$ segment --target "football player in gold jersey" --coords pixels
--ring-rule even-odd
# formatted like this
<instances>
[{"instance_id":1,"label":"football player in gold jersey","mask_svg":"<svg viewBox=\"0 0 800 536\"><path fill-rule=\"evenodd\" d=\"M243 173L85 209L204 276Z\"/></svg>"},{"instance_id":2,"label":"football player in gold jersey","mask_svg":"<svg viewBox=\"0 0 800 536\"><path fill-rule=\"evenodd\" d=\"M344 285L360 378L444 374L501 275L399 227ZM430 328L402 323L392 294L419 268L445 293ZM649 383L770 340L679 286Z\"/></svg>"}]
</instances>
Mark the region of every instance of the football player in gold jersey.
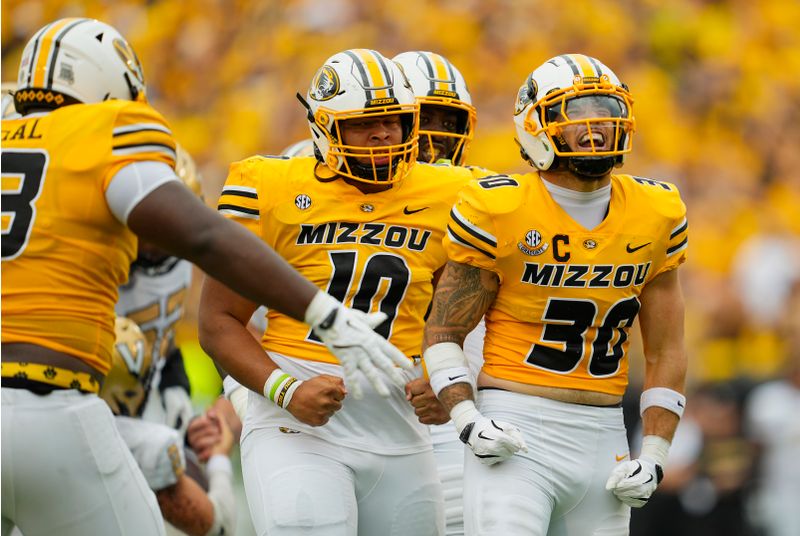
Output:
<instances>
[{"instance_id":1,"label":"football player in gold jersey","mask_svg":"<svg viewBox=\"0 0 800 536\"><path fill-rule=\"evenodd\" d=\"M438 284L425 334L425 359L434 388L473 454L465 459L464 507L466 533L507 535L628 534L629 506L643 506L660 481L670 442L684 407L685 351L683 345L683 301L676 268L686 259L687 232L686 209L674 184L611 172L630 150L634 124L631 94L608 67L588 55L568 54L552 58L532 72L518 92L515 119L522 156L539 170L531 174L487 177L468 185L452 208L445 245L450 259ZM629 332L638 316L646 355L646 381L641 403L645 436L639 458L630 458L620 405L627 384ZM485 312L487 328L477 407L466 374L462 341Z\"/></svg>"},{"instance_id":2,"label":"football player in gold jersey","mask_svg":"<svg viewBox=\"0 0 800 536\"><path fill-rule=\"evenodd\" d=\"M5 536L15 523L26 534L162 534L164 530L155 499L115 427L110 410L96 394L109 368L114 337L114 305L119 285L125 280L136 249L137 235L171 253L186 258L250 298L280 310L297 320L304 319L348 367L356 368L373 359L394 372L394 362L408 367L408 358L369 328L386 317L350 311L301 275L252 234L205 207L174 175L175 143L163 117L146 103L142 69L131 47L114 28L92 19L70 18L47 24L30 39L22 54L14 99L20 118L2 121L2 529ZM251 379L265 383L264 368Z\"/></svg>"},{"instance_id":3,"label":"football player in gold jersey","mask_svg":"<svg viewBox=\"0 0 800 536\"><path fill-rule=\"evenodd\" d=\"M465 79L459 70L445 56L427 51L407 51L392 58L403 68L420 106L420 148L418 161L459 165L464 165L474 135L477 116ZM464 447L449 416L436 398L427 379L419 378L406 385L408 398L425 423L431 423L430 430L439 477L442 484L445 501L445 536L463 536L463 471ZM471 366L470 373L474 379L482 363L482 335L485 329L482 322L468 336L464 343L465 354Z\"/></svg>"},{"instance_id":4,"label":"football player in gold jersey","mask_svg":"<svg viewBox=\"0 0 800 536\"><path fill-rule=\"evenodd\" d=\"M421 353L423 320L431 299L434 277L447 260L443 246L447 215L458 192L473 177L468 170L453 166L416 163L418 104L399 66L374 50L356 49L334 54L318 71L303 102L319 160L315 157L254 157L233 164L219 201L219 210L256 233L322 289L360 310L386 312L388 320L375 328L405 353L411 363ZM427 428L419 422L402 389L392 386L387 400L379 397L346 367L342 369L308 328L271 308L260 345L245 328L257 304L237 296L211 279L205 281L200 311L201 345L237 380L248 387L251 366L274 362L273 389L266 398L249 392L242 439L243 476L256 532L281 535L309 532L324 535L443 535L442 496Z\"/></svg>"}]
</instances>

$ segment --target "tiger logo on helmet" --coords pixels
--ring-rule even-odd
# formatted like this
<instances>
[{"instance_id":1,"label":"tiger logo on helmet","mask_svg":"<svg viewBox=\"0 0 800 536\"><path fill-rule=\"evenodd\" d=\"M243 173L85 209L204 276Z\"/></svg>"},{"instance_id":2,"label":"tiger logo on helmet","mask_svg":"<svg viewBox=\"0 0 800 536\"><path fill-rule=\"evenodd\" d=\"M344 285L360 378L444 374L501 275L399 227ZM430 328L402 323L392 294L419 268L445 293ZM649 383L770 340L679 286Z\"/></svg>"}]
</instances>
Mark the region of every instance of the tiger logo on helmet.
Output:
<instances>
[{"instance_id":1,"label":"tiger logo on helmet","mask_svg":"<svg viewBox=\"0 0 800 536\"><path fill-rule=\"evenodd\" d=\"M298 98L306 108L312 140L323 163L337 174L359 182L387 184L402 180L414 164L418 149L418 104L400 67L376 51L367 49L351 49L332 55L316 73L305 98L298 93ZM399 143L371 147L346 144L343 138L342 124L351 119L369 120L380 119L388 116L399 116L402 127L402 138Z\"/></svg>"},{"instance_id":2,"label":"tiger logo on helmet","mask_svg":"<svg viewBox=\"0 0 800 536\"><path fill-rule=\"evenodd\" d=\"M134 321L126 317L117 316L115 320L115 331L116 339L113 350L112 365L99 394L108 404L114 415L135 416L140 414L146 400L153 368L152 355L147 342L146 336Z\"/></svg>"},{"instance_id":3,"label":"tiger logo on helmet","mask_svg":"<svg viewBox=\"0 0 800 536\"><path fill-rule=\"evenodd\" d=\"M133 49L119 32L108 24L90 18L64 18L42 27L29 41L23 51L17 78L18 89L15 93L15 105L18 112L23 114L30 109L51 109L74 103L96 103L111 99L145 101L145 84L141 65Z\"/></svg>"},{"instance_id":4,"label":"tiger logo on helmet","mask_svg":"<svg viewBox=\"0 0 800 536\"><path fill-rule=\"evenodd\" d=\"M623 164L624 156L632 150L632 136L635 130L635 120L633 114L633 99L628 89L612 70L596 59L582 54L564 54L550 59L533 71L526 79L517 93L514 120L522 156L539 170L556 169L563 164L579 176L598 177ZM566 129L580 127L583 131L574 147L567 143L564 134Z\"/></svg>"},{"instance_id":5,"label":"tiger logo on helmet","mask_svg":"<svg viewBox=\"0 0 800 536\"><path fill-rule=\"evenodd\" d=\"M399 54L393 58L402 68L420 105L420 117L425 116L426 111L436 108L455 113L455 123L449 130L436 130L425 128L421 120L420 133L420 158L431 163L442 160L448 161L457 166L464 165L469 146L473 139L477 120L477 114L465 80L460 71L446 58L436 53L425 51L410 51Z\"/></svg>"}]
</instances>

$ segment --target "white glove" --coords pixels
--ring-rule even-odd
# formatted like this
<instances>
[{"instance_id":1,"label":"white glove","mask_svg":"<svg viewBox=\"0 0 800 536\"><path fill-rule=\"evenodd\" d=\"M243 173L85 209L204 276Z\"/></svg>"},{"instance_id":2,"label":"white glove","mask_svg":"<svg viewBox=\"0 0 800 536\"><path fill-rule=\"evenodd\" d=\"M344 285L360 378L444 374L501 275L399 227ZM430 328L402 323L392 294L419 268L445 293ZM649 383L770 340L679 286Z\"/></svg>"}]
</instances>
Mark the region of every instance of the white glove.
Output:
<instances>
[{"instance_id":1,"label":"white glove","mask_svg":"<svg viewBox=\"0 0 800 536\"><path fill-rule=\"evenodd\" d=\"M613 492L619 500L631 507L640 508L645 505L663 478L663 464L666 459L669 446L669 442L659 436L646 436L643 442L642 453L639 458L621 463L615 466L606 484L606 489Z\"/></svg>"},{"instance_id":2,"label":"white glove","mask_svg":"<svg viewBox=\"0 0 800 536\"><path fill-rule=\"evenodd\" d=\"M451 416L458 431L460 440L469 446L475 455L485 465L490 466L508 459L520 450L527 452L527 447L520 431L517 427L508 423L487 418L480 413L471 400L466 400L457 404L451 411Z\"/></svg>"},{"instance_id":3,"label":"white glove","mask_svg":"<svg viewBox=\"0 0 800 536\"><path fill-rule=\"evenodd\" d=\"M398 387L403 388L406 382L398 367L409 370L413 368L411 360L389 342L373 330L387 319L387 315L381 312L368 314L361 311L344 307L339 301L321 290L312 300L305 314L305 321L312 326L314 332L324 343L329 350L340 362L343 368L345 380L355 399L360 399L363 395L358 379L358 371L362 372L381 396L388 397L391 393L381 378L378 369L382 369Z\"/></svg>"}]
</instances>

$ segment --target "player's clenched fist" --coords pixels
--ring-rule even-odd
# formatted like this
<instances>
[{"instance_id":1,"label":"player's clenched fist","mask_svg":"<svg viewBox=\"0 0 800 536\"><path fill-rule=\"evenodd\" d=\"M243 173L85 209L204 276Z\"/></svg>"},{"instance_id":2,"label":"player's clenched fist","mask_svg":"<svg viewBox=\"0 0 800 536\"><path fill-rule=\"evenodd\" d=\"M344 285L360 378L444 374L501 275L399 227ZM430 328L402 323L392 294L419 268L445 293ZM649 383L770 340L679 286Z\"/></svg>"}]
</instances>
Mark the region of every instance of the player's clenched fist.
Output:
<instances>
[{"instance_id":1,"label":"player's clenched fist","mask_svg":"<svg viewBox=\"0 0 800 536\"><path fill-rule=\"evenodd\" d=\"M342 402L347 393L343 379L337 376L323 374L302 382L295 392L290 402L286 408L295 418L304 423L313 426L320 426L326 424L332 415L342 407Z\"/></svg>"}]
</instances>

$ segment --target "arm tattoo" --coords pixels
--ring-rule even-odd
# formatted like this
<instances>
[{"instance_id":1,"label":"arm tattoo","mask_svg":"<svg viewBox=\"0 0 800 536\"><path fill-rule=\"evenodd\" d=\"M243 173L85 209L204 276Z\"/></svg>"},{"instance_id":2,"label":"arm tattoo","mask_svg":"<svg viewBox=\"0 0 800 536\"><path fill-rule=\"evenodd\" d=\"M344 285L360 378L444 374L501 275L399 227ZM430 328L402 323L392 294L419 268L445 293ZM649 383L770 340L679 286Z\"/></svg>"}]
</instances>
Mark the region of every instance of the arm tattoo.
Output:
<instances>
[{"instance_id":1,"label":"arm tattoo","mask_svg":"<svg viewBox=\"0 0 800 536\"><path fill-rule=\"evenodd\" d=\"M462 346L467 335L478 323L495 299L499 286L497 275L490 271L471 266L450 261L446 266L435 290L431 312L425 326L425 347L442 342L454 342Z\"/></svg>"}]
</instances>

